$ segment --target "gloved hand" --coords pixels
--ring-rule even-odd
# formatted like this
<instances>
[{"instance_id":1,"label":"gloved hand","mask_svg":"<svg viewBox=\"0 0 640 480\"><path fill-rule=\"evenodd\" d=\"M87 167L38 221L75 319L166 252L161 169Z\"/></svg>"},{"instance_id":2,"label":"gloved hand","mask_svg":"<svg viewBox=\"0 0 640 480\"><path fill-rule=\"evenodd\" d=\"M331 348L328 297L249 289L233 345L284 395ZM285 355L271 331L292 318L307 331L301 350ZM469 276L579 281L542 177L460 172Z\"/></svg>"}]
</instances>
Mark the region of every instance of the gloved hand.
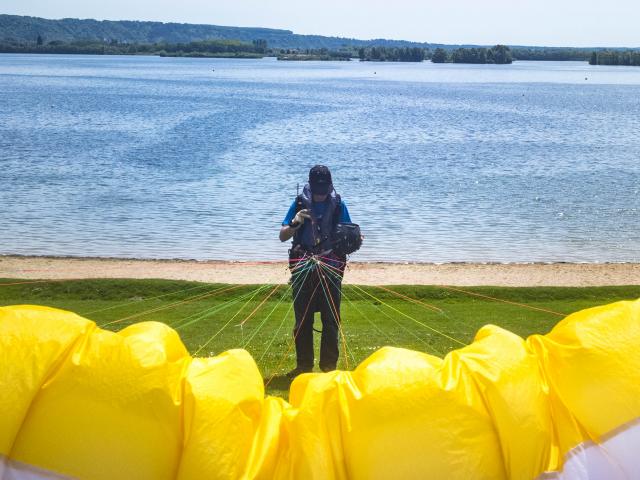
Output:
<instances>
[{"instance_id":1,"label":"gloved hand","mask_svg":"<svg viewBox=\"0 0 640 480\"><path fill-rule=\"evenodd\" d=\"M310 211L307 209L303 209L299 211L298 211L295 216L292 222L300 226L304 223L305 219L310 219L311 217Z\"/></svg>"}]
</instances>

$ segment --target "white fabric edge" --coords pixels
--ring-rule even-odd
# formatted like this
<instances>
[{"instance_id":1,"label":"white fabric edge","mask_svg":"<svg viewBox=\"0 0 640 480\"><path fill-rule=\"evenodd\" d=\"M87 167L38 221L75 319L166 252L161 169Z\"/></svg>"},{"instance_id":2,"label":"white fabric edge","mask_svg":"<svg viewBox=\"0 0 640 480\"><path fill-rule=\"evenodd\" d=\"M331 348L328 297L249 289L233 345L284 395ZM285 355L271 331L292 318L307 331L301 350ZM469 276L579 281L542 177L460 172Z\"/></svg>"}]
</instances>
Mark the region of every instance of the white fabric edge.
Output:
<instances>
[{"instance_id":1,"label":"white fabric edge","mask_svg":"<svg viewBox=\"0 0 640 480\"><path fill-rule=\"evenodd\" d=\"M0 480L72 480L72 477L62 475L37 467L25 463L10 459L5 456L0 454Z\"/></svg>"},{"instance_id":2,"label":"white fabric edge","mask_svg":"<svg viewBox=\"0 0 640 480\"><path fill-rule=\"evenodd\" d=\"M608 434L603 442L598 444L590 441L580 444L567 453L563 469L557 472L546 472L539 476L537 480L633 480L640 479L640 418L639 418Z\"/></svg>"}]
</instances>

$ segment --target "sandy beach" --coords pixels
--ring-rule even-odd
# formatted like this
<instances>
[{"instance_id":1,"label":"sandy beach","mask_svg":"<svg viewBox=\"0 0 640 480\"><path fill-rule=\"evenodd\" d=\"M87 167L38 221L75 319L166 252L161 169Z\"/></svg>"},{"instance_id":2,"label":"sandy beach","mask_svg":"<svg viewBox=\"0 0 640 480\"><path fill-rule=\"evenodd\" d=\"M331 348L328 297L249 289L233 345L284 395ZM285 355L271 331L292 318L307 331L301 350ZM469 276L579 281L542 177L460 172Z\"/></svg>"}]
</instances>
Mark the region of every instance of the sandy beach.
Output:
<instances>
[{"instance_id":1,"label":"sandy beach","mask_svg":"<svg viewBox=\"0 0 640 480\"><path fill-rule=\"evenodd\" d=\"M640 264L581 264L565 263L543 264L426 264L362 263L354 262L349 264L344 283L367 285L443 285L466 286L482 285L505 286L596 286L635 285L640 284ZM184 261L178 260L140 260L97 258L79 258L0 256L0 278L23 279L27 280L40 279L55 280L101 278L175 279L219 283L249 284L268 283L286 283L290 276L285 262Z\"/></svg>"}]
</instances>

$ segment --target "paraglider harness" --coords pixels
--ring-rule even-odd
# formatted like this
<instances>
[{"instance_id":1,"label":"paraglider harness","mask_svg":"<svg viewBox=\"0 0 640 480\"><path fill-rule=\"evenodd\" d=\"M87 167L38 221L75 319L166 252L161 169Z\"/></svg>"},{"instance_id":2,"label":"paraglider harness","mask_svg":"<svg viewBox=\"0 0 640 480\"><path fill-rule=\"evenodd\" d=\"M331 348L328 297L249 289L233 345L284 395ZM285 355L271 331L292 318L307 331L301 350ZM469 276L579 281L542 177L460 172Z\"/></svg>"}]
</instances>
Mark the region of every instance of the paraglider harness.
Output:
<instances>
[{"instance_id":1,"label":"paraglider harness","mask_svg":"<svg viewBox=\"0 0 640 480\"><path fill-rule=\"evenodd\" d=\"M341 196L332 188L326 200L328 204L325 212L320 219L316 218L312 208L313 199L310 187L307 183L296 199L296 215L300 210L307 209L311 214L311 239L308 238L305 245L305 226L298 229L293 236L292 246L289 252L289 265L291 269L304 258L316 256L336 259L339 269L343 271L346 264L346 255L356 250L344 251L336 246L336 240L344 239L344 234L349 225L354 225L358 230L359 239L359 226L352 224L340 224L341 208ZM345 245L343 240L340 245ZM308 243L310 239L312 246Z\"/></svg>"},{"instance_id":2,"label":"paraglider harness","mask_svg":"<svg viewBox=\"0 0 640 480\"><path fill-rule=\"evenodd\" d=\"M341 211L341 197L332 187L326 200L328 204L324 213L320 219L316 218L312 208L313 198L309 183L303 189L302 193L297 195L295 211L296 215L300 210L306 209L310 212L311 238L304 238L305 232L304 226L297 229L293 236L292 245L289 251L289 268L293 271L302 263L315 258L331 264L342 277L346 266L347 255L359 249L362 242L359 226L351 223L340 223ZM320 311L318 299L312 311ZM312 246L307 242L311 240Z\"/></svg>"}]
</instances>

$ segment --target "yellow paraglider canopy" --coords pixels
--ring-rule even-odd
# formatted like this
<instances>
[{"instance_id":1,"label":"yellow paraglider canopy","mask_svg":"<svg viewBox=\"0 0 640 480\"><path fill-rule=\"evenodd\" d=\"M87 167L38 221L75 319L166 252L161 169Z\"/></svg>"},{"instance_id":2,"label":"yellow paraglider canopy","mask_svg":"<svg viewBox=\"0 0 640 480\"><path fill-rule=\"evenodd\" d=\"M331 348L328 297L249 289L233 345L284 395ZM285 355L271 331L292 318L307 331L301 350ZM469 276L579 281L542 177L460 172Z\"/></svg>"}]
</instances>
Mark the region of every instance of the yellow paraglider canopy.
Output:
<instances>
[{"instance_id":1,"label":"yellow paraglider canopy","mask_svg":"<svg viewBox=\"0 0 640 480\"><path fill-rule=\"evenodd\" d=\"M174 329L156 322L137 323L117 333L99 329L94 323L70 312L35 306L0 307L0 479L67 478L99 479L304 478L535 478L543 474L565 478L640 478L640 348L640 301L616 303L579 312L565 318L548 335L534 335L525 340L493 325L480 329L474 342L441 358L414 351L388 347L378 350L353 371L298 376L291 387L290 403L264 395L263 381L254 360L244 350L232 350L212 358L191 358Z\"/></svg>"}]
</instances>

